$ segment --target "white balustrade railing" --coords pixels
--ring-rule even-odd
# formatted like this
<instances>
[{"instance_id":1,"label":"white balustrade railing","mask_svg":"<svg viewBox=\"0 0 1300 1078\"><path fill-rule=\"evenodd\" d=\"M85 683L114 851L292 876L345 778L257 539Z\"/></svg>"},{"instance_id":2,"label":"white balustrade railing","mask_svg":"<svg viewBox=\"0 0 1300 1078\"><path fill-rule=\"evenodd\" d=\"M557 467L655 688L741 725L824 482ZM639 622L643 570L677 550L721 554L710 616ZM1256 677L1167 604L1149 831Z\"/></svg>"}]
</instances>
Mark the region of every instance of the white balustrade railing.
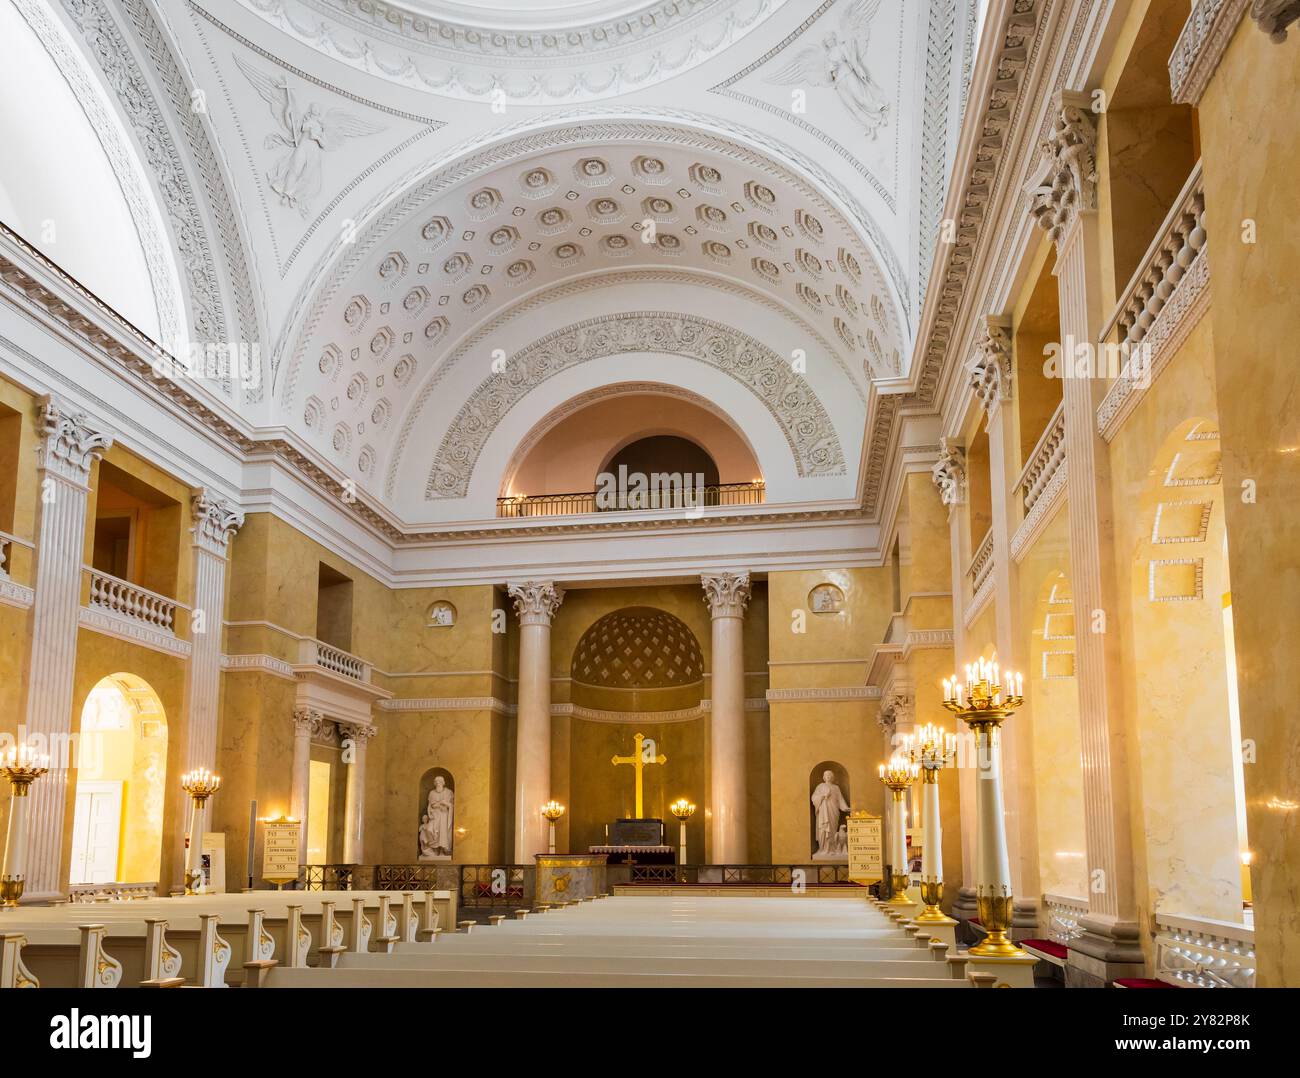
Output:
<instances>
[{"instance_id":1,"label":"white balustrade railing","mask_svg":"<svg viewBox=\"0 0 1300 1078\"><path fill-rule=\"evenodd\" d=\"M1162 913L1156 915L1156 975L1160 980L1182 987L1211 988L1219 987L1250 988L1255 987L1256 965L1254 930L1250 925Z\"/></svg>"},{"instance_id":2,"label":"white balustrade railing","mask_svg":"<svg viewBox=\"0 0 1300 1078\"><path fill-rule=\"evenodd\" d=\"M1129 352L1142 342L1180 282L1206 245L1204 186L1201 166L1198 162L1125 289L1101 337L1102 341L1113 340Z\"/></svg>"},{"instance_id":3,"label":"white balustrade railing","mask_svg":"<svg viewBox=\"0 0 1300 1078\"><path fill-rule=\"evenodd\" d=\"M968 571L968 575L971 584L972 594L977 594L988 578L993 568L993 538L991 527L972 557Z\"/></svg>"},{"instance_id":4,"label":"white balustrade railing","mask_svg":"<svg viewBox=\"0 0 1300 1078\"><path fill-rule=\"evenodd\" d=\"M74 885L69 888L69 903L115 903L153 899L157 897L157 883L105 883L97 884Z\"/></svg>"},{"instance_id":5,"label":"white balustrade railing","mask_svg":"<svg viewBox=\"0 0 1300 1078\"><path fill-rule=\"evenodd\" d=\"M88 567L91 583L89 606L141 623L161 632L174 635L176 612L180 604L176 601L124 580Z\"/></svg>"},{"instance_id":6,"label":"white balustrade railing","mask_svg":"<svg viewBox=\"0 0 1300 1078\"><path fill-rule=\"evenodd\" d=\"M12 554L14 546L20 546L33 549L33 544L8 533L0 532L0 579L7 579L11 577Z\"/></svg>"},{"instance_id":7,"label":"white balustrade railing","mask_svg":"<svg viewBox=\"0 0 1300 1078\"><path fill-rule=\"evenodd\" d=\"M1049 939L1067 946L1081 935L1083 931L1079 924L1080 919L1088 912L1087 901L1079 898L1046 893L1042 898L1047 917L1047 931Z\"/></svg>"},{"instance_id":8,"label":"white balustrade railing","mask_svg":"<svg viewBox=\"0 0 1300 1078\"><path fill-rule=\"evenodd\" d=\"M364 660L339 648L321 641L312 639L304 639L301 643L300 661L306 665L313 665L330 672L357 681L366 682L370 681L371 665Z\"/></svg>"},{"instance_id":9,"label":"white balustrade railing","mask_svg":"<svg viewBox=\"0 0 1300 1078\"><path fill-rule=\"evenodd\" d=\"M1059 470L1065 459L1065 429L1064 406L1063 402L1057 409L1030 455L1028 461L1017 482L1016 489L1020 492L1026 514L1030 512Z\"/></svg>"}]
</instances>

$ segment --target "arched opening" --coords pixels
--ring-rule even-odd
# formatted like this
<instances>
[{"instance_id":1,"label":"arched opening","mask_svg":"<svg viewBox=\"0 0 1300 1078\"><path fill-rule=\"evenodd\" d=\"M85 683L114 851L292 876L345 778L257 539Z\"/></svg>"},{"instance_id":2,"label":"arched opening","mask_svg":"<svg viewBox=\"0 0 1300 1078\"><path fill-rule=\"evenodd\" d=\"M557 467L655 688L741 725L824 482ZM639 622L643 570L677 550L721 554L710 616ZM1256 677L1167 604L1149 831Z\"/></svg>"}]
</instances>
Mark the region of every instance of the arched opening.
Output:
<instances>
[{"instance_id":1,"label":"arched opening","mask_svg":"<svg viewBox=\"0 0 1300 1078\"><path fill-rule=\"evenodd\" d=\"M420 793L417 849L419 861L451 861L457 834L455 819L455 781L450 771L439 766L426 771L420 780Z\"/></svg>"},{"instance_id":2,"label":"arched opening","mask_svg":"<svg viewBox=\"0 0 1300 1078\"><path fill-rule=\"evenodd\" d=\"M1211 420L1193 419L1183 422L1165 440L1149 472L1139 507L1143 538L1136 548L1131 587L1136 705L1151 911L1241 922L1243 902L1243 860L1249 856L1244 815L1244 782L1233 641L1230 575L1228 566L1218 428Z\"/></svg>"},{"instance_id":3,"label":"arched opening","mask_svg":"<svg viewBox=\"0 0 1300 1078\"><path fill-rule=\"evenodd\" d=\"M1031 626L1030 663L1027 680L1032 714L1033 761L1037 775L1047 779L1046 794L1037 798L1036 809L1041 884L1043 892L1084 899L1086 895L1087 875L1080 732L1075 660L1076 627L1073 595L1067 574L1059 569L1049 572L1040 587Z\"/></svg>"},{"instance_id":4,"label":"arched opening","mask_svg":"<svg viewBox=\"0 0 1300 1078\"><path fill-rule=\"evenodd\" d=\"M71 885L157 882L160 874L167 767L167 721L161 701L147 681L128 673L117 673L101 679L92 689L82 709L79 728L78 763L70 877Z\"/></svg>"},{"instance_id":5,"label":"arched opening","mask_svg":"<svg viewBox=\"0 0 1300 1078\"><path fill-rule=\"evenodd\" d=\"M613 453L595 476L594 488L598 493L597 509L641 507L637 496L638 484L643 490L647 508L675 508L687 504L719 505L719 470L711 455L694 440L675 435L653 435L636 439ZM603 490L613 494L612 504L602 506L599 495Z\"/></svg>"},{"instance_id":6,"label":"arched opening","mask_svg":"<svg viewBox=\"0 0 1300 1078\"><path fill-rule=\"evenodd\" d=\"M847 862L847 817L851 804L848 771L839 761L821 761L811 769L809 776L810 814L810 848L812 859L816 861Z\"/></svg>"}]
</instances>

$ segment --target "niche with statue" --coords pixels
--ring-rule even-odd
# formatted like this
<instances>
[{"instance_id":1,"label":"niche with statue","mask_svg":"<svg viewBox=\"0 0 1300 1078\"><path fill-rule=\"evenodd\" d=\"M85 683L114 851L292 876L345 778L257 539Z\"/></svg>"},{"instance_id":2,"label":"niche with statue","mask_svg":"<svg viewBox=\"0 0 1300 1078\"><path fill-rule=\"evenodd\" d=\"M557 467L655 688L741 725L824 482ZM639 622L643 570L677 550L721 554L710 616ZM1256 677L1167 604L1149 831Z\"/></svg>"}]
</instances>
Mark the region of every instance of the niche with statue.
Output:
<instances>
[{"instance_id":1,"label":"niche with statue","mask_svg":"<svg viewBox=\"0 0 1300 1078\"><path fill-rule=\"evenodd\" d=\"M813 768L810 774L810 824L812 857L813 861L847 862L848 855L847 836L847 819L850 808L848 775L846 769L838 762L824 761Z\"/></svg>"},{"instance_id":2,"label":"niche with statue","mask_svg":"<svg viewBox=\"0 0 1300 1078\"><path fill-rule=\"evenodd\" d=\"M443 768L434 767L425 773L420 783L420 816L418 832L418 860L422 862L450 861L453 853L455 807L454 780L450 772Z\"/></svg>"}]
</instances>

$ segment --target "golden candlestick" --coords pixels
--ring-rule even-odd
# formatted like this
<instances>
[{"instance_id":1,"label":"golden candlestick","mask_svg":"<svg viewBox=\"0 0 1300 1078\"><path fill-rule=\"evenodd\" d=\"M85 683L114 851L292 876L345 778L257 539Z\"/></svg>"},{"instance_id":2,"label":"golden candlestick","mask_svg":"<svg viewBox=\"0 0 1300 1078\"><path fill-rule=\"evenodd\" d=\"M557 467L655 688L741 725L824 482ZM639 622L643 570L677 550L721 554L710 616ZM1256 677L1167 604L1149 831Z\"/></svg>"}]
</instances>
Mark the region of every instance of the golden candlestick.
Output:
<instances>
[{"instance_id":1,"label":"golden candlestick","mask_svg":"<svg viewBox=\"0 0 1300 1078\"><path fill-rule=\"evenodd\" d=\"M11 784L12 797L5 855L5 870L0 879L0 903L5 907L16 907L25 889L25 864L27 839L26 818L27 800L31 783L49 771L49 754L34 752L24 745L10 748L0 760L0 772Z\"/></svg>"},{"instance_id":2,"label":"golden candlestick","mask_svg":"<svg viewBox=\"0 0 1300 1078\"><path fill-rule=\"evenodd\" d=\"M879 767L880 780L892 791L894 804L894 843L897 847L891 854L891 860L897 858L904 863L892 863L891 882L892 895L889 904L907 908L916 904L906 894L910 879L906 859L907 855L903 800L904 795L918 777L919 768L897 756L886 765L882 763Z\"/></svg>"},{"instance_id":3,"label":"golden candlestick","mask_svg":"<svg viewBox=\"0 0 1300 1078\"><path fill-rule=\"evenodd\" d=\"M679 864L685 865L687 861L687 837L686 824L696 811L696 805L683 798L679 798L669 806L671 812L679 821L679 845L678 858Z\"/></svg>"},{"instance_id":4,"label":"golden candlestick","mask_svg":"<svg viewBox=\"0 0 1300 1078\"><path fill-rule=\"evenodd\" d=\"M203 831L200 825L207 800L221 788L222 781L220 777L204 768L199 768L184 774L181 779L182 788L191 796L193 809L186 870L184 874L185 894L190 895L202 893L201 844Z\"/></svg>"},{"instance_id":5,"label":"golden candlestick","mask_svg":"<svg viewBox=\"0 0 1300 1078\"><path fill-rule=\"evenodd\" d=\"M968 950L973 957L1026 957L1026 953L1007 937L1012 922L1013 898L1007 852L998 741L1000 725L1023 704L1023 675L1000 670L998 664L981 659L966 666L966 681L944 679L944 707L967 723L974 735L978 761L988 771L977 779L978 834L976 884L978 913L987 938Z\"/></svg>"},{"instance_id":6,"label":"golden candlestick","mask_svg":"<svg viewBox=\"0 0 1300 1078\"><path fill-rule=\"evenodd\" d=\"M548 853L552 855L556 853L555 829L556 823L566 812L565 806L551 798L541 809L541 813L548 821L549 832L548 839Z\"/></svg>"},{"instance_id":7,"label":"golden candlestick","mask_svg":"<svg viewBox=\"0 0 1300 1078\"><path fill-rule=\"evenodd\" d=\"M925 871L927 863L932 865L941 860L941 827L937 811L938 799L937 791L927 792L923 873L920 885L921 896L926 908L915 920L922 923L952 923L942 910L943 883L941 873ZM956 736L933 724L927 724L915 734L906 735L903 740L905 757L920 769L923 786L937 786L939 771L952 764L956 756ZM928 815L933 811L935 818L931 820Z\"/></svg>"}]
</instances>

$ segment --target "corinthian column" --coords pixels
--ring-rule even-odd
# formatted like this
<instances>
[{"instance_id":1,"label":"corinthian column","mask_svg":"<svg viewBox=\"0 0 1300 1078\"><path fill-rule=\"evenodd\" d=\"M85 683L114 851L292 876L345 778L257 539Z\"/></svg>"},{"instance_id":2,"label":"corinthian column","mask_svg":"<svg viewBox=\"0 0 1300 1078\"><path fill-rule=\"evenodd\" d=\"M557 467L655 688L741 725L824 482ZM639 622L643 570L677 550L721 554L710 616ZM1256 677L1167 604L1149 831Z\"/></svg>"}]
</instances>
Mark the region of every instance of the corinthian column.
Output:
<instances>
[{"instance_id":1,"label":"corinthian column","mask_svg":"<svg viewBox=\"0 0 1300 1078\"><path fill-rule=\"evenodd\" d=\"M744 706L743 614L751 593L749 572L706 574L701 579L712 618L711 709L711 816L712 862L716 864L745 864L748 859L746 813L746 739Z\"/></svg>"},{"instance_id":2,"label":"corinthian column","mask_svg":"<svg viewBox=\"0 0 1300 1078\"><path fill-rule=\"evenodd\" d=\"M186 772L203 767L215 772L222 628L223 621L228 541L243 524L244 514L226 500L214 496L205 490L197 493L192 501L194 570L194 585L191 620L192 651L188 667L186 688L187 722L184 733L183 761Z\"/></svg>"},{"instance_id":3,"label":"corinthian column","mask_svg":"<svg viewBox=\"0 0 1300 1078\"><path fill-rule=\"evenodd\" d=\"M529 864L536 855L548 852L548 839L540 809L551 798L550 783L551 726L550 717L551 693L550 644L551 622L563 599L563 590L550 582L528 581L508 585L508 594L513 599L520 623L519 677L516 747L515 813L514 844L516 863Z\"/></svg>"},{"instance_id":4,"label":"corinthian column","mask_svg":"<svg viewBox=\"0 0 1300 1078\"><path fill-rule=\"evenodd\" d=\"M320 730L324 717L319 711L303 708L293 712L294 735L290 793L290 815L300 822L299 841L299 864L305 864L308 820L309 810L310 752L312 735Z\"/></svg>"},{"instance_id":5,"label":"corinthian column","mask_svg":"<svg viewBox=\"0 0 1300 1078\"><path fill-rule=\"evenodd\" d=\"M932 477L949 512L950 562L952 577L954 655L960 659L968 654L964 616L966 601L966 570L971 560L971 540L968 515L964 511L968 488L964 450L944 437L941 441L940 455L932 469ZM953 915L962 920L978 917L974 874L977 826L975 768L958 766L955 771L958 786L962 863L961 886L952 903Z\"/></svg>"},{"instance_id":6,"label":"corinthian column","mask_svg":"<svg viewBox=\"0 0 1300 1078\"><path fill-rule=\"evenodd\" d=\"M998 661L1004 669L1024 670L1027 664L1027 636L1020 616L1018 567L1010 552L1011 539L1024 516L1012 491L1020 471L1018 420L1015 405L1012 348L1009 319L988 317L978 341L972 368L972 387L985 409L991 474L990 495L993 570L993 594ZM1013 939L1034 936L1041 888L1038 851L1031 724L1023 707L1020 720L1006 734L1003 750L1006 768L1006 825L1014 903Z\"/></svg>"},{"instance_id":7,"label":"corinthian column","mask_svg":"<svg viewBox=\"0 0 1300 1078\"><path fill-rule=\"evenodd\" d=\"M339 723L339 729L344 742L344 759L347 760L348 748L346 741L351 740L351 761L348 765L345 794L345 821L343 863L348 864L364 864L364 813L366 770L366 745L377 729L372 725L355 723Z\"/></svg>"},{"instance_id":8,"label":"corinthian column","mask_svg":"<svg viewBox=\"0 0 1300 1078\"><path fill-rule=\"evenodd\" d=\"M89 476L94 461L112 446L113 438L59 399L46 397L39 411L41 502L38 519L30 683L25 720L27 740L50 754L51 772L33 787L26 896L37 901L59 894L68 773L70 767L73 695Z\"/></svg>"},{"instance_id":9,"label":"corinthian column","mask_svg":"<svg viewBox=\"0 0 1300 1078\"><path fill-rule=\"evenodd\" d=\"M1089 911L1079 922L1084 935L1070 944L1070 966L1086 984L1126 975L1128 967L1141 963L1129 823L1130 804L1120 665L1118 597L1114 560L1114 527L1109 456L1097 430L1096 409L1108 386L1103 377L1070 377L1066 370L1063 387L1072 584L1076 616L1076 683L1079 696ZM1055 121L1030 188L1033 214L1055 243L1063 355L1074 355L1078 344L1086 343L1096 350L1104 320L1097 215L1096 134L1088 97L1062 93L1054 102Z\"/></svg>"}]
</instances>

